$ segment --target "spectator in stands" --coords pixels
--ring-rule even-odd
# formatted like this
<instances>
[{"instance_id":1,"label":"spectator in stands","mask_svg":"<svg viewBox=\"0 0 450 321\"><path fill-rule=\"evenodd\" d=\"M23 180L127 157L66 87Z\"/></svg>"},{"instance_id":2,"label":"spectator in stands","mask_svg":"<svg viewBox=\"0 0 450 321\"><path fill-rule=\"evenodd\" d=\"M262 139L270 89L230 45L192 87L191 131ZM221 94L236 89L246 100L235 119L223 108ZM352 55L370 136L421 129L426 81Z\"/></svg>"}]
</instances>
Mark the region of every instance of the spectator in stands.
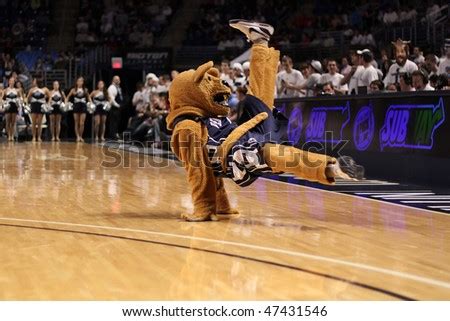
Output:
<instances>
[{"instance_id":1,"label":"spectator in stands","mask_svg":"<svg viewBox=\"0 0 450 321\"><path fill-rule=\"evenodd\" d=\"M411 4L409 4L405 9L402 19L402 22L409 22L417 17L417 12L413 5Z\"/></svg>"},{"instance_id":2,"label":"spectator in stands","mask_svg":"<svg viewBox=\"0 0 450 321\"><path fill-rule=\"evenodd\" d=\"M436 89L437 85L437 84L439 77L437 74L432 74L434 75L429 75L429 81L428 79L429 84L431 87Z\"/></svg>"},{"instance_id":3,"label":"spectator in stands","mask_svg":"<svg viewBox=\"0 0 450 321\"><path fill-rule=\"evenodd\" d=\"M149 30L147 30L143 32L141 35L141 39L139 43L138 41L138 48L148 48L154 45L154 37L153 33Z\"/></svg>"},{"instance_id":4,"label":"spectator in stands","mask_svg":"<svg viewBox=\"0 0 450 321\"><path fill-rule=\"evenodd\" d=\"M232 91L235 92L238 87L242 87L246 85L247 81L243 71L243 68L241 64L239 63L235 63L233 64L232 73L232 79L233 83L232 87Z\"/></svg>"},{"instance_id":5,"label":"spectator in stands","mask_svg":"<svg viewBox=\"0 0 450 321\"><path fill-rule=\"evenodd\" d=\"M300 86L296 86L286 82L286 89L293 89L302 92L306 90L306 97L310 97L315 95L316 87L320 82L322 70L322 66L320 62L316 60L312 60L308 65L303 65L301 71L303 75L306 79Z\"/></svg>"},{"instance_id":6,"label":"spectator in stands","mask_svg":"<svg viewBox=\"0 0 450 321\"><path fill-rule=\"evenodd\" d=\"M313 34L312 41L308 44L313 47L318 47L323 45L323 41L322 39L319 31L315 31L314 36Z\"/></svg>"},{"instance_id":7,"label":"spectator in stands","mask_svg":"<svg viewBox=\"0 0 450 321\"><path fill-rule=\"evenodd\" d=\"M245 79L249 79L250 75L250 63L251 62L247 61L242 64L242 65L245 77L247 78Z\"/></svg>"},{"instance_id":8,"label":"spectator in stands","mask_svg":"<svg viewBox=\"0 0 450 321\"><path fill-rule=\"evenodd\" d=\"M87 33L89 30L89 24L85 21L84 17L80 17L79 20L79 21L76 26L77 33Z\"/></svg>"},{"instance_id":9,"label":"spectator in stands","mask_svg":"<svg viewBox=\"0 0 450 321\"><path fill-rule=\"evenodd\" d=\"M159 79L154 73L150 73L146 75L146 82L143 90L143 94L144 104L146 109L149 109L150 107L151 96L155 93L157 92L157 88L159 84Z\"/></svg>"},{"instance_id":10,"label":"spectator in stands","mask_svg":"<svg viewBox=\"0 0 450 321\"><path fill-rule=\"evenodd\" d=\"M341 60L341 66L340 73L344 76L345 76L350 73L352 68L349 64L348 62L348 58L347 57L343 57Z\"/></svg>"},{"instance_id":11,"label":"spectator in stands","mask_svg":"<svg viewBox=\"0 0 450 321\"><path fill-rule=\"evenodd\" d=\"M129 20L128 14L121 8L119 8L116 13L115 15L114 22L114 31L115 35L120 36L124 34L126 30Z\"/></svg>"},{"instance_id":12,"label":"spectator in stands","mask_svg":"<svg viewBox=\"0 0 450 321\"><path fill-rule=\"evenodd\" d=\"M143 83L139 82L138 82L136 86L136 91L133 96L132 100L132 104L135 109L136 115L140 115L144 114L145 110L144 91L144 87Z\"/></svg>"},{"instance_id":13,"label":"spectator in stands","mask_svg":"<svg viewBox=\"0 0 450 321\"><path fill-rule=\"evenodd\" d=\"M429 22L433 22L438 18L440 10L440 6L436 3L432 2L427 6L426 14L424 18L422 20L423 22L427 21Z\"/></svg>"},{"instance_id":14,"label":"spectator in stands","mask_svg":"<svg viewBox=\"0 0 450 321\"><path fill-rule=\"evenodd\" d=\"M341 85L341 82L344 77L343 75L337 72L337 64L335 60L333 59L328 59L327 65L328 73L323 74L321 77L320 82L321 84L325 84L329 82L331 82L333 89L333 93L336 92L341 94L345 94L348 90L348 88L347 84Z\"/></svg>"},{"instance_id":15,"label":"spectator in stands","mask_svg":"<svg viewBox=\"0 0 450 321\"><path fill-rule=\"evenodd\" d=\"M60 51L54 62L54 66L53 64L54 69L65 69L68 65L68 61L69 61L68 57L64 51Z\"/></svg>"},{"instance_id":16,"label":"spectator in stands","mask_svg":"<svg viewBox=\"0 0 450 321\"><path fill-rule=\"evenodd\" d=\"M171 85L171 78L169 75L165 74L166 75L161 75L159 78L159 89L158 93L168 93L169 89Z\"/></svg>"},{"instance_id":17,"label":"spectator in stands","mask_svg":"<svg viewBox=\"0 0 450 321\"><path fill-rule=\"evenodd\" d=\"M177 70L172 70L171 73L171 80L173 81L179 73Z\"/></svg>"},{"instance_id":18,"label":"spectator in stands","mask_svg":"<svg viewBox=\"0 0 450 321\"><path fill-rule=\"evenodd\" d=\"M335 39L329 34L331 33L326 33L324 37L322 42L324 47L329 48L329 47L333 47L335 44Z\"/></svg>"},{"instance_id":19,"label":"spectator in stands","mask_svg":"<svg viewBox=\"0 0 450 321\"><path fill-rule=\"evenodd\" d=\"M109 124L109 134L110 138L115 139L119 139L119 133L118 135L119 130L120 118L120 109L123 102L123 97L122 90L120 86L120 77L116 75L112 78L111 84L107 90L111 103L111 109L108 116Z\"/></svg>"},{"instance_id":20,"label":"spectator in stands","mask_svg":"<svg viewBox=\"0 0 450 321\"><path fill-rule=\"evenodd\" d=\"M412 85L412 78L410 74L408 73L404 73L400 75L400 79L399 84L401 93L402 92L406 92L415 91L415 89Z\"/></svg>"},{"instance_id":21,"label":"spectator in stands","mask_svg":"<svg viewBox=\"0 0 450 321\"><path fill-rule=\"evenodd\" d=\"M225 38L220 41L217 48L218 48L218 50L222 51L235 48L242 49L245 45L245 44L241 37L237 36L232 39L226 38Z\"/></svg>"},{"instance_id":22,"label":"spectator in stands","mask_svg":"<svg viewBox=\"0 0 450 321\"><path fill-rule=\"evenodd\" d=\"M165 105L163 100L160 97L160 95L155 93L151 96L150 107L148 115L150 116L143 121L132 134L132 138L141 140L147 134L150 129L153 129L153 133L154 135L153 140L154 142L153 147L160 147L162 142L161 139L161 130L163 122L163 119L167 116L168 112L167 106Z\"/></svg>"},{"instance_id":23,"label":"spectator in stands","mask_svg":"<svg viewBox=\"0 0 450 321\"><path fill-rule=\"evenodd\" d=\"M347 84L348 84L348 93L353 95L358 93L359 79L361 74L364 70L362 55L363 51L359 51L353 52L352 51L351 56L352 66L351 70L341 81L341 86Z\"/></svg>"},{"instance_id":24,"label":"spectator in stands","mask_svg":"<svg viewBox=\"0 0 450 321\"><path fill-rule=\"evenodd\" d=\"M81 32L77 34L75 38L75 42L80 44L84 44L90 42L91 38L88 32Z\"/></svg>"},{"instance_id":25,"label":"spectator in stands","mask_svg":"<svg viewBox=\"0 0 450 321\"><path fill-rule=\"evenodd\" d=\"M162 8L161 12L164 16L169 17L172 15L173 11L169 4L167 2Z\"/></svg>"},{"instance_id":26,"label":"spectator in stands","mask_svg":"<svg viewBox=\"0 0 450 321\"><path fill-rule=\"evenodd\" d=\"M377 79L377 80L372 81L369 86L368 92L371 93L378 93L383 91L384 90L384 86L383 82Z\"/></svg>"},{"instance_id":27,"label":"spectator in stands","mask_svg":"<svg viewBox=\"0 0 450 321\"><path fill-rule=\"evenodd\" d=\"M16 66L15 59L12 58L10 54L2 54L3 65L3 69L4 77L6 78L10 78L13 72L16 70Z\"/></svg>"},{"instance_id":28,"label":"spectator in stands","mask_svg":"<svg viewBox=\"0 0 450 321\"><path fill-rule=\"evenodd\" d=\"M436 79L434 83L431 82L431 77L430 80L431 86L437 90L450 90L450 84L449 86L450 79L446 76L448 75L435 75Z\"/></svg>"},{"instance_id":29,"label":"spectator in stands","mask_svg":"<svg viewBox=\"0 0 450 321\"><path fill-rule=\"evenodd\" d=\"M231 76L230 61L225 59L226 60L222 60L220 67L220 78L221 80L226 82L231 89L233 82Z\"/></svg>"},{"instance_id":30,"label":"spectator in stands","mask_svg":"<svg viewBox=\"0 0 450 321\"><path fill-rule=\"evenodd\" d=\"M157 93L158 95L163 94L168 92L168 87L170 84L170 79L168 79L168 76L165 76L164 75L155 78L158 78L158 80L154 89L154 93Z\"/></svg>"},{"instance_id":31,"label":"spectator in stands","mask_svg":"<svg viewBox=\"0 0 450 321\"><path fill-rule=\"evenodd\" d=\"M362 53L362 57L364 65L364 69L360 76L360 78L358 81L358 86L361 87L365 87L365 92L369 92L370 87L369 89L371 83L376 80L379 80L379 76L377 71L373 65L372 63L373 61L373 54L368 50L367 50Z\"/></svg>"},{"instance_id":32,"label":"spectator in stands","mask_svg":"<svg viewBox=\"0 0 450 321\"><path fill-rule=\"evenodd\" d=\"M399 18L397 12L391 7L389 7L383 16L383 23L389 26L394 24L398 22L399 20Z\"/></svg>"},{"instance_id":33,"label":"spectator in stands","mask_svg":"<svg viewBox=\"0 0 450 321\"><path fill-rule=\"evenodd\" d=\"M110 9L109 9L102 14L101 19L101 24L100 29L103 34L110 34L113 28L114 16L114 11Z\"/></svg>"},{"instance_id":34,"label":"spectator in stands","mask_svg":"<svg viewBox=\"0 0 450 321\"><path fill-rule=\"evenodd\" d=\"M434 75L437 75L438 73L438 67L437 62L438 64L438 58L433 54L428 54L425 58L425 62L422 68L426 69L427 73L428 71L429 78Z\"/></svg>"},{"instance_id":35,"label":"spectator in stands","mask_svg":"<svg viewBox=\"0 0 450 321\"><path fill-rule=\"evenodd\" d=\"M399 90L396 84L392 83L393 84L389 84L386 88L386 92L398 92Z\"/></svg>"},{"instance_id":36,"label":"spectator in stands","mask_svg":"<svg viewBox=\"0 0 450 321\"><path fill-rule=\"evenodd\" d=\"M421 51L419 47L415 46L413 50L413 54L412 58L415 64L419 65L425 62L425 57L423 56L423 52Z\"/></svg>"},{"instance_id":37,"label":"spectator in stands","mask_svg":"<svg viewBox=\"0 0 450 321\"><path fill-rule=\"evenodd\" d=\"M124 140L128 141L128 140L137 128L141 125L143 121L149 117L149 110L147 107L144 97L144 86L142 82L138 82L136 86L136 91L133 96L132 100L132 104L135 109L135 115L128 120L128 124L127 129L123 132Z\"/></svg>"},{"instance_id":38,"label":"spectator in stands","mask_svg":"<svg viewBox=\"0 0 450 321\"><path fill-rule=\"evenodd\" d=\"M133 25L132 31L129 35L128 38L128 42L129 40L130 44L135 45L141 42L143 37L137 25Z\"/></svg>"},{"instance_id":39,"label":"spectator in stands","mask_svg":"<svg viewBox=\"0 0 450 321\"><path fill-rule=\"evenodd\" d=\"M318 95L335 95L336 93L333 86L332 82L329 81L319 85L318 88Z\"/></svg>"},{"instance_id":40,"label":"spectator in stands","mask_svg":"<svg viewBox=\"0 0 450 321\"><path fill-rule=\"evenodd\" d=\"M440 60L440 62L438 72L439 75L446 75L449 79L450 77L450 39L446 39L445 50L445 57Z\"/></svg>"},{"instance_id":41,"label":"spectator in stands","mask_svg":"<svg viewBox=\"0 0 450 321\"><path fill-rule=\"evenodd\" d=\"M429 76L428 72L424 69L418 69L412 73L412 84L416 91L432 91L435 89L429 85Z\"/></svg>"},{"instance_id":42,"label":"spectator in stands","mask_svg":"<svg viewBox=\"0 0 450 321\"><path fill-rule=\"evenodd\" d=\"M376 47L376 43L374 38L372 34L371 33L367 31L363 31L361 45L365 47L369 47L374 48Z\"/></svg>"},{"instance_id":43,"label":"spectator in stands","mask_svg":"<svg viewBox=\"0 0 450 321\"><path fill-rule=\"evenodd\" d=\"M299 97L304 96L300 91L292 89L288 89L285 84L290 84L296 86L300 86L304 82L304 78L301 72L293 68L293 63L292 59L288 56L283 56L281 60L281 65L282 69L277 75L276 81L277 93L277 98L282 98Z\"/></svg>"},{"instance_id":44,"label":"spectator in stands","mask_svg":"<svg viewBox=\"0 0 450 321\"><path fill-rule=\"evenodd\" d=\"M247 87L238 87L236 91L236 96L238 103L233 107L231 107L230 113L229 117L231 121L236 122L241 116L245 107L244 101L247 96Z\"/></svg>"},{"instance_id":45,"label":"spectator in stands","mask_svg":"<svg viewBox=\"0 0 450 321\"><path fill-rule=\"evenodd\" d=\"M400 74L407 72L411 74L418 69L417 65L413 62L407 58L407 48L408 44L404 44L405 49L397 52L396 57L396 63L391 65L387 74L383 82L386 86L393 83L398 84Z\"/></svg>"},{"instance_id":46,"label":"spectator in stands","mask_svg":"<svg viewBox=\"0 0 450 321\"><path fill-rule=\"evenodd\" d=\"M391 65L392 65L391 60L389 57L386 49L381 49L380 54L381 59L379 61L380 70L381 70L383 75L386 75L388 72Z\"/></svg>"},{"instance_id":47,"label":"spectator in stands","mask_svg":"<svg viewBox=\"0 0 450 321\"><path fill-rule=\"evenodd\" d=\"M359 30L355 30L354 33L354 34L350 42L351 45L354 46L363 46L363 37L360 32Z\"/></svg>"},{"instance_id":48,"label":"spectator in stands","mask_svg":"<svg viewBox=\"0 0 450 321\"><path fill-rule=\"evenodd\" d=\"M37 59L37 60L33 69L34 69L34 72L35 78L39 79L43 79L45 70L43 61L41 58Z\"/></svg>"}]
</instances>

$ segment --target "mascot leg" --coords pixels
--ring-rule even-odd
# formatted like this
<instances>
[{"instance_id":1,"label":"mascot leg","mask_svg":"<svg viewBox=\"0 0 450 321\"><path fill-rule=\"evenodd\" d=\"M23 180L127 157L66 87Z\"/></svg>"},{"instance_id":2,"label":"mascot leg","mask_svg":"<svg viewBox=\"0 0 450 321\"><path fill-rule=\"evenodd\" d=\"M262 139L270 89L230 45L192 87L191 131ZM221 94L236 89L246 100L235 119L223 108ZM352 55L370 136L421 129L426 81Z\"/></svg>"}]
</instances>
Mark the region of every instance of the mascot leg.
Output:
<instances>
[{"instance_id":1,"label":"mascot leg","mask_svg":"<svg viewBox=\"0 0 450 321\"><path fill-rule=\"evenodd\" d=\"M226 191L224 187L223 179L221 177L217 177L216 180L216 208L217 206L216 213L218 214L227 215L234 214L238 214L237 210L232 208L229 202L229 200Z\"/></svg>"},{"instance_id":2,"label":"mascot leg","mask_svg":"<svg viewBox=\"0 0 450 321\"><path fill-rule=\"evenodd\" d=\"M292 173L300 178L325 184L331 184L335 182L331 170L333 165L338 164L335 158L320 154L304 151L291 146L267 143L263 148L263 154L265 162L270 166L273 172L285 172Z\"/></svg>"},{"instance_id":3,"label":"mascot leg","mask_svg":"<svg viewBox=\"0 0 450 321\"><path fill-rule=\"evenodd\" d=\"M262 23L248 21L247 20L230 20L230 26L239 30L247 36L248 40L253 43L251 51L249 84L248 93L260 99L271 110L273 110L277 69L279 61L280 52L268 46L270 38L274 31L272 26ZM273 172L290 172L306 180L315 181L325 184L333 184L336 178L340 178L351 179L350 176L343 172L340 167L338 162L335 158L324 155L301 150L294 147L268 143L265 143L262 151L263 157L266 164L271 168Z\"/></svg>"},{"instance_id":4,"label":"mascot leg","mask_svg":"<svg viewBox=\"0 0 450 321\"><path fill-rule=\"evenodd\" d=\"M205 147L205 143L203 138L207 136L206 128L199 123L191 120L184 120L177 125L173 133L171 142L172 150L182 162L187 173L188 182L191 188L191 194L194 207L193 213L184 213L180 216L188 221L198 222L197 221L217 220L216 213L216 209L217 191L223 193L223 188L217 188L216 184L216 180L208 157L208 153ZM227 210L226 206L229 203L224 204L224 210Z\"/></svg>"},{"instance_id":5,"label":"mascot leg","mask_svg":"<svg viewBox=\"0 0 450 321\"><path fill-rule=\"evenodd\" d=\"M251 51L249 87L249 93L264 102L271 110L273 110L277 70L280 56L280 51L268 47L266 42L253 44Z\"/></svg>"}]
</instances>

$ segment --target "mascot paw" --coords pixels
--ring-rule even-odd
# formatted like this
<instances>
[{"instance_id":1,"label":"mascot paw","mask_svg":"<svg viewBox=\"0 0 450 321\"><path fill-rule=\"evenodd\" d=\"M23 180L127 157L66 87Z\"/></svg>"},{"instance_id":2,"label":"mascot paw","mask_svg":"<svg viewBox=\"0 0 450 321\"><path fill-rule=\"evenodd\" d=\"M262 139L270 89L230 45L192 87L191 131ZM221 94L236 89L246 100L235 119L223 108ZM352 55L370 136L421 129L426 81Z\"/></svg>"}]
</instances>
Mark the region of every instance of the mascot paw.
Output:
<instances>
[{"instance_id":1,"label":"mascot paw","mask_svg":"<svg viewBox=\"0 0 450 321\"><path fill-rule=\"evenodd\" d=\"M328 179L332 179L333 180L338 178L348 180L357 180L354 178L350 177L347 173L343 172L338 163L334 164L328 164L325 170L325 174Z\"/></svg>"},{"instance_id":2,"label":"mascot paw","mask_svg":"<svg viewBox=\"0 0 450 321\"><path fill-rule=\"evenodd\" d=\"M185 221L193 222L212 221L218 221L218 219L216 215L214 214L198 214L192 213L186 214L188 213L183 213L182 215L181 213L181 218L187 220Z\"/></svg>"},{"instance_id":3,"label":"mascot paw","mask_svg":"<svg viewBox=\"0 0 450 321\"><path fill-rule=\"evenodd\" d=\"M219 210L218 209L217 214L222 215L234 215L239 214L239 211L238 210L233 208L229 208L230 209L221 210Z\"/></svg>"}]
</instances>

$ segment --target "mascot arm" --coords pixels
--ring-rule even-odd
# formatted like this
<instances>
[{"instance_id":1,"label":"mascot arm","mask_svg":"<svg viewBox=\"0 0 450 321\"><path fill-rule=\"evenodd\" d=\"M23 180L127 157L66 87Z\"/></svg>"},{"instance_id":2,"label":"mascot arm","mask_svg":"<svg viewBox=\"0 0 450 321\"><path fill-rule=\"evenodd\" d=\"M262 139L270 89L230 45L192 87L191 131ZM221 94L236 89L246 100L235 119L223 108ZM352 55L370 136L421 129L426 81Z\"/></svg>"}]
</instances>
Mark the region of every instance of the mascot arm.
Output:
<instances>
[{"instance_id":1,"label":"mascot arm","mask_svg":"<svg viewBox=\"0 0 450 321\"><path fill-rule=\"evenodd\" d=\"M184 120L176 125L172 137L172 150L183 163L187 173L188 182L190 186L191 190L194 207L194 214L183 214L183 217L191 221L201 221L210 219L214 219L216 212L216 180L208 158L208 153L206 148L207 136L207 130L201 123L190 120Z\"/></svg>"}]
</instances>

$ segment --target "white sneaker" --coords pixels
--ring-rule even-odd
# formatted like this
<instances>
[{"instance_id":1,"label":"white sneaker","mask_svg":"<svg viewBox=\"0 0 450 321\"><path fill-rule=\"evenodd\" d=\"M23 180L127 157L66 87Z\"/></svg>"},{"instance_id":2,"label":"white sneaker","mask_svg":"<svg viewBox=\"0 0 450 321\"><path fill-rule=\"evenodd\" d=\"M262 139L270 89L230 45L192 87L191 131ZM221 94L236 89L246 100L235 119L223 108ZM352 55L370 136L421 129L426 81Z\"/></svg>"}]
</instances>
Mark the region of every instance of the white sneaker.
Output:
<instances>
[{"instance_id":1,"label":"white sneaker","mask_svg":"<svg viewBox=\"0 0 450 321\"><path fill-rule=\"evenodd\" d=\"M272 34L273 34L274 30L273 26L265 23L254 22L246 20L240 19L234 19L229 21L229 25L234 28L239 30L244 33L249 41L254 42L260 39L265 39L263 40L269 41Z\"/></svg>"}]
</instances>

